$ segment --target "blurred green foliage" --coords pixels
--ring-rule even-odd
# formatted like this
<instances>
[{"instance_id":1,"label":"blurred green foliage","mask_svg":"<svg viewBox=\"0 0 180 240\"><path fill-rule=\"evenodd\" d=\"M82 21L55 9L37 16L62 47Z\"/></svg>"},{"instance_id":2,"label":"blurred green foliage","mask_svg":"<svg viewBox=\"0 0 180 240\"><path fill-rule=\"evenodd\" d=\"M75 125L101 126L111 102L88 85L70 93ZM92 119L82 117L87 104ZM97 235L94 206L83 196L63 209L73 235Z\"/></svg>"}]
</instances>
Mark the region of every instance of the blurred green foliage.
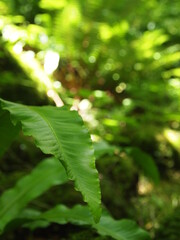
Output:
<instances>
[{"instance_id":1,"label":"blurred green foliage","mask_svg":"<svg viewBox=\"0 0 180 240\"><path fill-rule=\"evenodd\" d=\"M100 174L104 204L109 208L115 217L127 217L135 219L141 225L150 231L154 239L158 228L163 229L162 220L170 215L180 202L179 195L180 191L177 183L180 177L180 79L180 1L176 0L140 0L132 1L128 0L116 1L88 0L63 0L59 1L41 0L37 1L33 0L24 1L20 0L0 0L0 19L0 96L6 99L33 105L54 104L47 96L48 91L52 89L61 97L64 103L78 109L90 129L95 146L98 167ZM33 166L35 155L39 157L39 153L27 150L28 139L24 139L24 145L18 148L12 148L4 158L8 162L8 154L13 157L14 161L13 165L19 170L17 162L17 155L28 157ZM2 182L7 171L9 180L13 174L15 180L14 170L2 159L1 164L3 170L0 175ZM155 182L159 178L157 168L160 176L159 186L154 186L151 180ZM147 159L151 159L154 167L149 167ZM71 195L71 191L64 197L68 199ZM136 149L135 154L129 154ZM180 237L173 236L172 240ZM23 161L19 160L23 165Z\"/></svg>"}]
</instances>

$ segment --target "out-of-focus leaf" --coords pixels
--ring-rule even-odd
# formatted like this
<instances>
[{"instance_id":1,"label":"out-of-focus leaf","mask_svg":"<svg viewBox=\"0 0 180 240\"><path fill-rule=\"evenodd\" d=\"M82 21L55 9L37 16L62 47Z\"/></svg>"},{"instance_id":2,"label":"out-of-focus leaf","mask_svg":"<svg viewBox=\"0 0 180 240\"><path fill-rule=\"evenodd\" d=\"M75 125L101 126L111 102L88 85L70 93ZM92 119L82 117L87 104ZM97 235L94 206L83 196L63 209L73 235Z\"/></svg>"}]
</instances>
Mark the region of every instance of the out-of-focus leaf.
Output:
<instances>
[{"instance_id":1,"label":"out-of-focus leaf","mask_svg":"<svg viewBox=\"0 0 180 240\"><path fill-rule=\"evenodd\" d=\"M32 230L35 230L37 228L42 228L46 227L50 225L50 222L43 220L38 220L32 221L32 220L37 218L41 213L40 211L34 209L28 208L27 208L22 211L22 212L17 215L17 218L15 218L11 221L5 226L4 232L13 231L15 229L16 229L21 226L26 227Z\"/></svg>"},{"instance_id":2,"label":"out-of-focus leaf","mask_svg":"<svg viewBox=\"0 0 180 240\"><path fill-rule=\"evenodd\" d=\"M97 159L98 158L99 158L105 154L112 155L113 155L116 148L115 146L112 146L105 141L101 140L103 141L94 142L95 155Z\"/></svg>"},{"instance_id":3,"label":"out-of-focus leaf","mask_svg":"<svg viewBox=\"0 0 180 240\"><path fill-rule=\"evenodd\" d=\"M14 126L11 121L10 118L9 113L1 110L0 108L0 111L0 144L0 158L8 148L18 133L20 129L19 126ZM8 133L7 131L8 129Z\"/></svg>"},{"instance_id":4,"label":"out-of-focus leaf","mask_svg":"<svg viewBox=\"0 0 180 240\"><path fill-rule=\"evenodd\" d=\"M156 164L151 156L141 150L137 148L131 148L127 150L130 155L133 159L134 161L141 170L143 170L144 174L149 178L156 184L158 184L159 180L159 172Z\"/></svg>"},{"instance_id":5,"label":"out-of-focus leaf","mask_svg":"<svg viewBox=\"0 0 180 240\"><path fill-rule=\"evenodd\" d=\"M93 229L94 227L100 235L110 236L111 237L118 240L146 240L150 239L150 238L147 232L137 226L137 225L134 221L128 220L114 220L107 212L103 212L99 223L95 224L92 218L88 208L85 206L77 205L75 206L71 209L63 205L59 205L54 208L38 216L37 219L45 220L49 222L52 222L61 224L65 224L69 222L74 224L83 225L92 225Z\"/></svg>"},{"instance_id":6,"label":"out-of-focus leaf","mask_svg":"<svg viewBox=\"0 0 180 240\"><path fill-rule=\"evenodd\" d=\"M67 181L67 176L63 167L56 158L50 158L43 161L28 175L19 180L14 188L8 190L4 192L0 198L0 232L2 232L6 224L15 218L16 218L19 213L30 201L39 196L44 192L48 190L51 186L61 184Z\"/></svg>"},{"instance_id":7,"label":"out-of-focus leaf","mask_svg":"<svg viewBox=\"0 0 180 240\"><path fill-rule=\"evenodd\" d=\"M172 145L179 153L180 151L180 131L177 131L169 129L165 129L164 131L164 135L165 137Z\"/></svg>"},{"instance_id":8,"label":"out-of-focus leaf","mask_svg":"<svg viewBox=\"0 0 180 240\"><path fill-rule=\"evenodd\" d=\"M48 10L51 9L51 10L60 9L64 7L67 3L67 1L65 0L57 1L45 0L41 0L39 5L40 5L41 8L48 9Z\"/></svg>"},{"instance_id":9,"label":"out-of-focus leaf","mask_svg":"<svg viewBox=\"0 0 180 240\"><path fill-rule=\"evenodd\" d=\"M27 106L10 102L1 99L2 108L9 111L14 122L21 122L23 131L25 135L33 136L38 147L45 153L52 154L63 163L70 179L74 180L77 189L80 190L84 198L84 201L88 203L94 217L95 221L99 220L101 213L101 197L98 174L95 165L95 158L91 140L88 131L85 127L81 118L76 111L70 111L65 108L59 108L50 106L38 107Z\"/></svg>"}]
</instances>

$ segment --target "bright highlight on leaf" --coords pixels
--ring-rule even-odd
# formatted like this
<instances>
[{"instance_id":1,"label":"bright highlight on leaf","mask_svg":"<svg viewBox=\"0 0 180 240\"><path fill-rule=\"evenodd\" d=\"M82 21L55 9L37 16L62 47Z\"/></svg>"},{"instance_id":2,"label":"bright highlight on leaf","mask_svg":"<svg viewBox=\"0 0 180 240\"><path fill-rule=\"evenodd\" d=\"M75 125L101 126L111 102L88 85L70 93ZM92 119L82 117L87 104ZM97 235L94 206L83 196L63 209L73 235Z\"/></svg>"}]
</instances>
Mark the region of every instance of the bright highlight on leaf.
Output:
<instances>
[{"instance_id":1,"label":"bright highlight on leaf","mask_svg":"<svg viewBox=\"0 0 180 240\"><path fill-rule=\"evenodd\" d=\"M99 182L98 173L95 167L95 161L94 152L89 134L83 123L81 118L76 111L70 111L65 108L59 108L50 106L38 107L27 106L10 102L4 100L0 100L2 108L8 110L14 123L20 122L22 126L22 129L25 135L32 136L35 140L36 146L40 148L44 153L53 155L62 162L67 172L69 178L75 181L75 186L82 194L86 203L87 201L96 222L99 221L101 213L101 198Z\"/></svg>"}]
</instances>

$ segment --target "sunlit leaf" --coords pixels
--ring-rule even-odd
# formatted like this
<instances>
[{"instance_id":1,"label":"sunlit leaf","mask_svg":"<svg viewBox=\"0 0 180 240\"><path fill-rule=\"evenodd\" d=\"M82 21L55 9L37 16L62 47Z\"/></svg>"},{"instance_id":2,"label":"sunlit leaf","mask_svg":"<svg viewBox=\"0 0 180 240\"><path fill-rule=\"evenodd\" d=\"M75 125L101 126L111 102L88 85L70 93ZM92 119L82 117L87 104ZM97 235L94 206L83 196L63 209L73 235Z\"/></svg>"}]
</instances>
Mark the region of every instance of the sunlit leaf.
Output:
<instances>
[{"instance_id":1,"label":"sunlit leaf","mask_svg":"<svg viewBox=\"0 0 180 240\"><path fill-rule=\"evenodd\" d=\"M48 9L48 10L50 9L54 10L56 9L60 9L64 7L67 3L66 4L66 0L57 1L45 0L41 0L39 4L41 8Z\"/></svg>"}]
</instances>

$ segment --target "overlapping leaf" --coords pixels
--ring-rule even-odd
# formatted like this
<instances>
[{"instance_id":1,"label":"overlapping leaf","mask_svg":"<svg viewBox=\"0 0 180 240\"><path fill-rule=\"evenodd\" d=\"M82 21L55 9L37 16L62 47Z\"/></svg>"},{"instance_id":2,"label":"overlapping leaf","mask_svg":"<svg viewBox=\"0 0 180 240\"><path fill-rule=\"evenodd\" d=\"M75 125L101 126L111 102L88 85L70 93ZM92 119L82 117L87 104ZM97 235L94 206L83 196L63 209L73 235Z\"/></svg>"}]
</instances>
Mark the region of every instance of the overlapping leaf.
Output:
<instances>
[{"instance_id":1,"label":"overlapping leaf","mask_svg":"<svg viewBox=\"0 0 180 240\"><path fill-rule=\"evenodd\" d=\"M10 102L8 101L0 100L2 108L8 110L10 113L14 123L21 122L22 128L25 135L29 135L34 137L37 146L45 153L52 154L63 163L67 171L69 178L75 181L76 188L81 191L85 201L88 203L93 214L95 221L99 220L101 212L100 203L100 191L98 175L95 165L94 152L92 146L90 137L87 130L84 126L82 120L76 111L70 111L65 108L58 108L50 106L38 107L27 106Z\"/></svg>"},{"instance_id":2,"label":"overlapping leaf","mask_svg":"<svg viewBox=\"0 0 180 240\"><path fill-rule=\"evenodd\" d=\"M43 161L28 175L19 180L14 188L11 189L4 192L0 198L0 232L2 232L7 223L16 218L20 211L31 201L35 198L39 196L44 192L48 190L51 186L61 184L67 181L67 176L63 166L59 163L57 159L53 158L48 159Z\"/></svg>"},{"instance_id":3,"label":"overlapping leaf","mask_svg":"<svg viewBox=\"0 0 180 240\"><path fill-rule=\"evenodd\" d=\"M157 166L152 157L138 148L130 148L127 150L130 155L138 166L139 167L143 170L144 174L149 178L156 184L160 183L159 182L159 177L160 179L159 172Z\"/></svg>"},{"instance_id":4,"label":"overlapping leaf","mask_svg":"<svg viewBox=\"0 0 180 240\"><path fill-rule=\"evenodd\" d=\"M86 225L92 226L99 234L105 236L109 236L117 240L150 240L149 234L144 230L137 226L136 222L129 220L114 220L108 212L104 211L102 212L102 216L99 223L95 224L90 213L89 209L85 206L80 205L76 205L72 208L69 208L64 205L60 204L50 210L46 211L47 212L42 213L36 210L30 209L25 209L14 221L11 225L18 226L22 225L27 228L29 228L33 230L37 228L42 228L46 227L52 223L63 224L70 223L83 226Z\"/></svg>"},{"instance_id":5,"label":"overlapping leaf","mask_svg":"<svg viewBox=\"0 0 180 240\"><path fill-rule=\"evenodd\" d=\"M95 224L92 220L92 218L88 209L86 206L77 205L71 209L63 205L59 205L54 208L44 213L43 213L37 217L37 220L43 220L48 222L52 222L61 224L65 224L69 222L74 224L83 225L92 225L92 227L96 229L99 234L112 237L113 239L122 240L149 240L150 238L148 233L142 229L138 227L136 223L134 221L128 220L114 220L108 213L104 212L103 211L102 216L99 223Z\"/></svg>"},{"instance_id":6,"label":"overlapping leaf","mask_svg":"<svg viewBox=\"0 0 180 240\"><path fill-rule=\"evenodd\" d=\"M1 134L0 141L0 158L3 154L8 148L11 143L18 133L19 131L19 127L12 124L10 120L9 113L1 110L0 108L0 136ZM8 133L7 131L8 128Z\"/></svg>"}]
</instances>

